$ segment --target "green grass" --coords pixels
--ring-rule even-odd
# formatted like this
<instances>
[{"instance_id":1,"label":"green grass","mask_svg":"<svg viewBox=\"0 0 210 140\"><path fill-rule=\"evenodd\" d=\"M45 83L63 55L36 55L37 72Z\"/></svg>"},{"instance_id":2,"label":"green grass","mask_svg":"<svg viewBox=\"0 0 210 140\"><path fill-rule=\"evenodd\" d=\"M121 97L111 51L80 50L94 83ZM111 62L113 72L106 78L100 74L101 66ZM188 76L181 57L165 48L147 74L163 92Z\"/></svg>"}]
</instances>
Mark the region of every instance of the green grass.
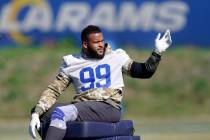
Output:
<instances>
[{"instance_id":1,"label":"green grass","mask_svg":"<svg viewBox=\"0 0 210 140\"><path fill-rule=\"evenodd\" d=\"M183 49L178 49L167 52L162 56L162 60L159 66L157 71L151 79L147 80L134 80L130 78L126 78L125 82L127 86L125 94L126 110L132 114L141 115L145 115L149 117L156 116L172 116L195 115L200 115L204 114L209 113L210 97L210 77L209 73L210 65L210 60L209 58L210 54L210 50L204 50L189 48ZM144 61L150 53L146 52L140 52L132 50L129 50L129 52L136 60L140 60Z\"/></svg>"},{"instance_id":2,"label":"green grass","mask_svg":"<svg viewBox=\"0 0 210 140\"><path fill-rule=\"evenodd\" d=\"M157 71L151 79L143 80L135 79L125 76L125 90L123 102L126 116L138 116L154 118L155 117L170 117L195 116L210 115L209 109L210 103L210 76L209 72L210 68L210 50L190 48L180 48L178 49L173 49L164 53ZM59 66L62 62L62 56L70 53L81 52L72 46L67 47L53 48L45 47L41 48L37 47L33 48L27 47L23 48L5 49L0 50L0 87L1 91L0 98L0 118L28 118L30 113L30 109L35 105L40 95L40 94L53 79L59 70ZM134 59L143 63L148 58L151 52L150 50L138 50L131 48L127 48L127 53ZM74 93L73 86L71 86L59 100L61 102L70 102ZM63 43L65 47L65 42L63 42Z\"/></svg>"}]
</instances>

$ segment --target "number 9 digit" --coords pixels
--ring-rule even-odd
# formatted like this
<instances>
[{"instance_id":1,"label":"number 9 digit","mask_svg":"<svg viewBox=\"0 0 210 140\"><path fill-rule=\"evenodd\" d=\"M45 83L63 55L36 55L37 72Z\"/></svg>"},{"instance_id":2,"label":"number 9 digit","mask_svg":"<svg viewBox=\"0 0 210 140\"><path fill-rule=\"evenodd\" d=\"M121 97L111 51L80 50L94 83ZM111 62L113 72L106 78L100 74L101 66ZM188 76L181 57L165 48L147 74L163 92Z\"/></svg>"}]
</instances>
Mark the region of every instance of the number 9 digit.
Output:
<instances>
[{"instance_id":1,"label":"number 9 digit","mask_svg":"<svg viewBox=\"0 0 210 140\"><path fill-rule=\"evenodd\" d=\"M104 65L100 65L96 67L96 77L99 79L105 79L106 80L105 84L101 84L100 82L96 83L96 87L99 87L97 88L102 87L109 87L111 83L110 78L110 66L107 64L102 64ZM101 71L102 70L104 69L105 71L104 75Z\"/></svg>"},{"instance_id":2,"label":"number 9 digit","mask_svg":"<svg viewBox=\"0 0 210 140\"><path fill-rule=\"evenodd\" d=\"M90 83L89 86L85 86L81 87L82 92L83 91L87 91L86 90L94 88L94 81L95 83L94 73L93 69L91 67L87 67L83 69L80 71L80 79L82 83ZM89 76L87 78L85 74L86 72Z\"/></svg>"}]
</instances>

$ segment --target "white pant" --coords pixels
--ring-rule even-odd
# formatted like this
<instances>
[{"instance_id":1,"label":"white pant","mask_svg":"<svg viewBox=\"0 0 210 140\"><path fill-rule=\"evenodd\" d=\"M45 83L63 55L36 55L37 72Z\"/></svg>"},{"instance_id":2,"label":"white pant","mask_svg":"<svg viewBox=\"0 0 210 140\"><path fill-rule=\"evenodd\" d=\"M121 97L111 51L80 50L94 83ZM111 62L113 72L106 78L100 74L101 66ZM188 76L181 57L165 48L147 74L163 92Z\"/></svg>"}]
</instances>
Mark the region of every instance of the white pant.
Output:
<instances>
[{"instance_id":1,"label":"white pant","mask_svg":"<svg viewBox=\"0 0 210 140\"><path fill-rule=\"evenodd\" d=\"M50 126L53 126L60 129L66 129L66 122L71 121L75 121L77 119L78 113L77 108L74 106L76 105L70 104L69 105L57 107L55 108L51 116L51 121Z\"/></svg>"}]
</instances>

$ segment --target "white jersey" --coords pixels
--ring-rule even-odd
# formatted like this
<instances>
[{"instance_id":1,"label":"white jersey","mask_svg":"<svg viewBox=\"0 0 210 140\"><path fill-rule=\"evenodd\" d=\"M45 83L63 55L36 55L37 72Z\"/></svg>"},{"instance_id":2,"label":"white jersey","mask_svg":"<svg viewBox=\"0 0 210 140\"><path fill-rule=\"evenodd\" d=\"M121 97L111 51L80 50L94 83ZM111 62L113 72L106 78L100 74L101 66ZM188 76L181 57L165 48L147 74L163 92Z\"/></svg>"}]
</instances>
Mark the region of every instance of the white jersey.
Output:
<instances>
[{"instance_id":1,"label":"white jersey","mask_svg":"<svg viewBox=\"0 0 210 140\"><path fill-rule=\"evenodd\" d=\"M124 50L120 49L115 50L117 51L113 51L105 55L103 59L97 60L99 59L84 59L81 55L81 54L72 55L68 55L63 57L64 61L64 64L60 67L61 71L65 73L67 76L71 78L74 86L76 90L79 94L95 88L109 88L116 89L124 87L123 77L122 73L122 69L123 67L130 58L129 57Z\"/></svg>"}]
</instances>

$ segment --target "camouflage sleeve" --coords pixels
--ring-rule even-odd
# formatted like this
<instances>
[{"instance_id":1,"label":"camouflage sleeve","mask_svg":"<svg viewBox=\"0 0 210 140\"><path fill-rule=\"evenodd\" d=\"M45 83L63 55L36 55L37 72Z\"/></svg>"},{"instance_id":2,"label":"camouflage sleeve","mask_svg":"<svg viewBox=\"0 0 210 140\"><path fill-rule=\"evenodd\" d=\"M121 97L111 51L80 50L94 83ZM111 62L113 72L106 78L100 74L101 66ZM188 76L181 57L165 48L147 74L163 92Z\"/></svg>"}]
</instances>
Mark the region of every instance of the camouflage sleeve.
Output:
<instances>
[{"instance_id":1,"label":"camouflage sleeve","mask_svg":"<svg viewBox=\"0 0 210 140\"><path fill-rule=\"evenodd\" d=\"M133 62L133 60L132 59L128 59L125 64L124 64L122 68L122 72L128 75L130 75L130 72L131 66Z\"/></svg>"},{"instance_id":2,"label":"camouflage sleeve","mask_svg":"<svg viewBox=\"0 0 210 140\"><path fill-rule=\"evenodd\" d=\"M55 103L58 98L69 85L71 83L71 79L66 75L64 73L60 72L56 77L52 83L43 91L39 100L35 108L35 112L36 112L40 115L41 115L45 112Z\"/></svg>"}]
</instances>

